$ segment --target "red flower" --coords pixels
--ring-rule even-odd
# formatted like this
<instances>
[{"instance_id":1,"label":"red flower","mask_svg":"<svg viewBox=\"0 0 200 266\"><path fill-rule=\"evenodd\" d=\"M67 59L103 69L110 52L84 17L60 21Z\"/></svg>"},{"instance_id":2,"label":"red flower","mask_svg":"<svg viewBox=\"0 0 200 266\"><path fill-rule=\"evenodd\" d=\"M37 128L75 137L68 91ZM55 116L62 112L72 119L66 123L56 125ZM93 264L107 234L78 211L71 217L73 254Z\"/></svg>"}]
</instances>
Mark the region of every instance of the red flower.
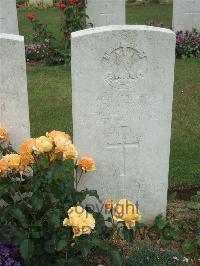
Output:
<instances>
[{"instance_id":1,"label":"red flower","mask_svg":"<svg viewBox=\"0 0 200 266\"><path fill-rule=\"evenodd\" d=\"M59 3L58 5L59 9L64 10L69 7L67 5L63 3Z\"/></svg>"},{"instance_id":2,"label":"red flower","mask_svg":"<svg viewBox=\"0 0 200 266\"><path fill-rule=\"evenodd\" d=\"M78 3L80 1L78 0L67 0L71 3Z\"/></svg>"},{"instance_id":3,"label":"red flower","mask_svg":"<svg viewBox=\"0 0 200 266\"><path fill-rule=\"evenodd\" d=\"M35 13L27 13L26 17L28 17L26 18L32 21L36 15Z\"/></svg>"}]
</instances>

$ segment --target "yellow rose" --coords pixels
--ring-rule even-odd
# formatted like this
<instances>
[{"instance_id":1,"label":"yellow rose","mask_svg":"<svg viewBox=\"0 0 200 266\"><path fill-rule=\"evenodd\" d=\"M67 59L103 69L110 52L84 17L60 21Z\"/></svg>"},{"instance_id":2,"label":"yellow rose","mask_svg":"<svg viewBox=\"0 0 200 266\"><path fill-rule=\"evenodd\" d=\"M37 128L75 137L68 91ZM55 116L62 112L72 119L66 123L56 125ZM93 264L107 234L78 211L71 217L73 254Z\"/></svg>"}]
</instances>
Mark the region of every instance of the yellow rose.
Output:
<instances>
[{"instance_id":1,"label":"yellow rose","mask_svg":"<svg viewBox=\"0 0 200 266\"><path fill-rule=\"evenodd\" d=\"M31 164L32 162L33 164L34 158L32 155L33 152L36 148L36 140L31 138L26 140L20 145L20 148L21 162L22 168L27 166Z\"/></svg>"},{"instance_id":2,"label":"yellow rose","mask_svg":"<svg viewBox=\"0 0 200 266\"><path fill-rule=\"evenodd\" d=\"M53 148L52 141L51 139L45 136L40 136L42 137L36 138L36 152L40 153L39 154L41 153L50 152L52 149Z\"/></svg>"},{"instance_id":3,"label":"yellow rose","mask_svg":"<svg viewBox=\"0 0 200 266\"><path fill-rule=\"evenodd\" d=\"M36 146L36 140L32 138L25 140L20 146L20 154L32 154L32 153L34 150Z\"/></svg>"},{"instance_id":4,"label":"yellow rose","mask_svg":"<svg viewBox=\"0 0 200 266\"><path fill-rule=\"evenodd\" d=\"M118 203L115 208L115 211L114 220L119 221L124 221L128 229L130 229L134 227L135 226L135 222L141 220L141 215L140 215L138 210L135 204L134 204L126 199L121 199Z\"/></svg>"},{"instance_id":5,"label":"yellow rose","mask_svg":"<svg viewBox=\"0 0 200 266\"><path fill-rule=\"evenodd\" d=\"M19 170L21 160L21 156L17 154L11 154L4 156L3 159L4 160L7 162L8 166L9 169L14 170Z\"/></svg>"},{"instance_id":6,"label":"yellow rose","mask_svg":"<svg viewBox=\"0 0 200 266\"><path fill-rule=\"evenodd\" d=\"M4 143L8 143L8 133L6 129L4 128L0 128L0 141L3 141Z\"/></svg>"},{"instance_id":7,"label":"yellow rose","mask_svg":"<svg viewBox=\"0 0 200 266\"><path fill-rule=\"evenodd\" d=\"M19 168L21 171L25 171L28 165L29 166L32 162L33 164L33 156L28 154L22 154L20 159L20 166Z\"/></svg>"},{"instance_id":8,"label":"yellow rose","mask_svg":"<svg viewBox=\"0 0 200 266\"><path fill-rule=\"evenodd\" d=\"M68 145L67 147L63 152L63 160L73 159L77 158L78 154L78 151L77 151L75 146L72 144Z\"/></svg>"},{"instance_id":9,"label":"yellow rose","mask_svg":"<svg viewBox=\"0 0 200 266\"><path fill-rule=\"evenodd\" d=\"M55 145L55 151L58 152L63 152L66 148L67 150L67 146L72 143L71 140L70 136L64 132L59 131L55 131L55 130L49 133L47 133L47 135L50 139L51 138Z\"/></svg>"},{"instance_id":10,"label":"yellow rose","mask_svg":"<svg viewBox=\"0 0 200 266\"><path fill-rule=\"evenodd\" d=\"M113 200L109 199L105 201L104 205L106 209L111 210L115 208L116 204Z\"/></svg>"},{"instance_id":11,"label":"yellow rose","mask_svg":"<svg viewBox=\"0 0 200 266\"><path fill-rule=\"evenodd\" d=\"M0 162L0 176L4 174L8 169L8 163L3 159L1 159Z\"/></svg>"},{"instance_id":12,"label":"yellow rose","mask_svg":"<svg viewBox=\"0 0 200 266\"><path fill-rule=\"evenodd\" d=\"M76 206L78 207L71 207L68 211L68 217L70 218L65 218L63 222L63 226L71 226L73 230L74 236L73 236L74 238L83 234L90 234L93 228L94 230L95 226L95 219L94 219L92 214L89 213L84 209L80 206Z\"/></svg>"},{"instance_id":13,"label":"yellow rose","mask_svg":"<svg viewBox=\"0 0 200 266\"><path fill-rule=\"evenodd\" d=\"M92 158L88 157L82 157L81 159L77 160L77 164L76 162L77 166L79 166L82 170L87 171L91 171L95 170L95 162Z\"/></svg>"}]
</instances>

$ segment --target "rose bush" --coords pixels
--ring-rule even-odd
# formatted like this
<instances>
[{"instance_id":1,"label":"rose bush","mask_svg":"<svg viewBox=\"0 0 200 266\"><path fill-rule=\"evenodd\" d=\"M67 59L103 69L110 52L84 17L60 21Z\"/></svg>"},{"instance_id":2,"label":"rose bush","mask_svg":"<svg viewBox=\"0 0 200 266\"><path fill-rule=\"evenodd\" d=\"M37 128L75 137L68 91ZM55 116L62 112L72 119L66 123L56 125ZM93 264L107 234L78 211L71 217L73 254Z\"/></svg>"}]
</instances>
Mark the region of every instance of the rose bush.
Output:
<instances>
[{"instance_id":1,"label":"rose bush","mask_svg":"<svg viewBox=\"0 0 200 266\"><path fill-rule=\"evenodd\" d=\"M195 30L191 31L184 31L186 32L180 31L176 32L176 57L179 58L199 58L200 60L200 33Z\"/></svg>"},{"instance_id":2,"label":"rose bush","mask_svg":"<svg viewBox=\"0 0 200 266\"><path fill-rule=\"evenodd\" d=\"M52 33L48 30L46 25L44 25L37 19L37 15L35 13L29 12L31 13L27 13L26 18L30 21L32 25L33 33L30 37L30 44L25 46L26 61L30 63L31 62L35 62L40 61L47 64L48 65L57 65L64 64L65 59L64 48L62 47L58 47L55 43L55 39Z\"/></svg>"},{"instance_id":3,"label":"rose bush","mask_svg":"<svg viewBox=\"0 0 200 266\"><path fill-rule=\"evenodd\" d=\"M83 0L66 0L61 2L58 6L62 13L61 12L62 23L61 27L66 41L66 47L68 52L67 56L69 61L70 57L70 53L71 45L70 47L71 39L71 34L72 32L80 30L85 29L87 24L86 19L89 18L86 14L85 9L86 8L85 3L87 3Z\"/></svg>"},{"instance_id":4,"label":"rose bush","mask_svg":"<svg viewBox=\"0 0 200 266\"><path fill-rule=\"evenodd\" d=\"M104 205L109 211L110 217L105 221L101 212L86 205L82 207L82 203L88 195L94 197L101 203L96 191L87 189L79 191L78 185L83 175L91 171L95 171L95 162L91 157L85 156L78 158L78 152L76 148L72 143L70 136L64 132L56 131L55 130L35 139L31 138L26 140L20 145L19 154L9 149L8 132L4 129L0 129L0 133L1 145L5 147L0 160L0 198L5 201L5 206L0 209L0 235L3 240L15 246L19 246L19 251L22 259L21 263L27 265L82 265L87 262L87 256L96 256L104 254L111 259L111 265L122 265L122 258L118 251L104 240L119 232L127 238L125 235L133 233L135 222L140 220L138 209L134 204L127 200L122 200L117 203L111 202ZM73 176L69 170L73 162L74 159L75 176ZM5 227L9 229L9 233L5 233ZM109 222L112 226L106 226Z\"/></svg>"}]
</instances>

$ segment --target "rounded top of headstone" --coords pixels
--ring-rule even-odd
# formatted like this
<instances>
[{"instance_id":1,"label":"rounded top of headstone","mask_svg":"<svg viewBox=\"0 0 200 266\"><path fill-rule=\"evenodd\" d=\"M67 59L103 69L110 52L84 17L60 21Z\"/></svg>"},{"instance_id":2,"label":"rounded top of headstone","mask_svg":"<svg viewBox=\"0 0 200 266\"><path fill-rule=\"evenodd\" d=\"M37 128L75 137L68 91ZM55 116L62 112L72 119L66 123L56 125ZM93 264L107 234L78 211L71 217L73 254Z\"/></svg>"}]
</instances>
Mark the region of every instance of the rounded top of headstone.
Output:
<instances>
[{"instance_id":1,"label":"rounded top of headstone","mask_svg":"<svg viewBox=\"0 0 200 266\"><path fill-rule=\"evenodd\" d=\"M0 39L14 40L23 42L24 40L24 36L16 35L12 34L0 33Z\"/></svg>"},{"instance_id":2,"label":"rounded top of headstone","mask_svg":"<svg viewBox=\"0 0 200 266\"><path fill-rule=\"evenodd\" d=\"M77 38L83 36L91 35L91 34L107 32L122 31L147 31L165 33L170 34L174 36L175 38L175 34L172 30L165 28L156 27L143 25L110 25L108 26L96 27L70 33L72 38Z\"/></svg>"}]
</instances>

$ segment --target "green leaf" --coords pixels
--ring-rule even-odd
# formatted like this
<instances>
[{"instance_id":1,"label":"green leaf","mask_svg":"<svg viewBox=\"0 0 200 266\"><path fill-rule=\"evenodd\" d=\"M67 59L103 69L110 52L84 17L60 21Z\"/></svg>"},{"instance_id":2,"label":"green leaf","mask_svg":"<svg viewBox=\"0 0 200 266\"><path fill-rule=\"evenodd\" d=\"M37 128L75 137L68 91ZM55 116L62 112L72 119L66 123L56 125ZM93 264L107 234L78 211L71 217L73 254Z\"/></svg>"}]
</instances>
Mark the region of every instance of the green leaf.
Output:
<instances>
[{"instance_id":1,"label":"green leaf","mask_svg":"<svg viewBox=\"0 0 200 266\"><path fill-rule=\"evenodd\" d=\"M33 195L31 199L33 210L37 211L41 210L41 209L43 206L43 198L39 196L34 195L34 197Z\"/></svg>"},{"instance_id":2,"label":"green leaf","mask_svg":"<svg viewBox=\"0 0 200 266\"><path fill-rule=\"evenodd\" d=\"M48 222L50 226L54 226L59 227L60 225L60 214L58 210L49 210L48 215L47 213L48 217Z\"/></svg>"},{"instance_id":3,"label":"green leaf","mask_svg":"<svg viewBox=\"0 0 200 266\"><path fill-rule=\"evenodd\" d=\"M90 190L87 189L83 190L79 192L77 192L76 198L78 199L76 200L82 202L86 197L87 196L95 197L100 203L102 203L100 199L97 191L95 190Z\"/></svg>"},{"instance_id":4,"label":"green leaf","mask_svg":"<svg viewBox=\"0 0 200 266\"><path fill-rule=\"evenodd\" d=\"M9 184L1 181L0 184L0 197L1 197L9 191Z\"/></svg>"},{"instance_id":5,"label":"green leaf","mask_svg":"<svg viewBox=\"0 0 200 266\"><path fill-rule=\"evenodd\" d=\"M33 241L30 239L27 239L23 240L23 241L20 246L20 253L24 260L27 261L30 259L33 253L34 245Z\"/></svg>"},{"instance_id":6,"label":"green leaf","mask_svg":"<svg viewBox=\"0 0 200 266\"><path fill-rule=\"evenodd\" d=\"M66 259L62 258L57 258L59 259L56 259L55 263L54 261L54 266L66 266Z\"/></svg>"},{"instance_id":7,"label":"green leaf","mask_svg":"<svg viewBox=\"0 0 200 266\"><path fill-rule=\"evenodd\" d=\"M59 240L56 244L56 249L57 251L61 251L67 246L68 242L69 241L62 239L64 240Z\"/></svg>"},{"instance_id":8,"label":"green leaf","mask_svg":"<svg viewBox=\"0 0 200 266\"><path fill-rule=\"evenodd\" d=\"M32 228L31 233L32 238L35 239L39 239L44 235L43 231L40 230L36 228Z\"/></svg>"},{"instance_id":9,"label":"green leaf","mask_svg":"<svg viewBox=\"0 0 200 266\"><path fill-rule=\"evenodd\" d=\"M200 235L197 239L196 243L199 248L200 248Z\"/></svg>"},{"instance_id":10,"label":"green leaf","mask_svg":"<svg viewBox=\"0 0 200 266\"><path fill-rule=\"evenodd\" d=\"M164 239L169 240L177 239L179 235L179 232L177 230L170 226L166 226L163 230L162 234L164 238Z\"/></svg>"},{"instance_id":11,"label":"green leaf","mask_svg":"<svg viewBox=\"0 0 200 266\"><path fill-rule=\"evenodd\" d=\"M195 210L200 210L200 203L196 202L190 202L187 204L187 208Z\"/></svg>"},{"instance_id":12,"label":"green leaf","mask_svg":"<svg viewBox=\"0 0 200 266\"><path fill-rule=\"evenodd\" d=\"M23 213L19 208L13 207L11 213L12 217L13 217L20 222L20 223L23 227L27 228L27 223L28 225L26 218L26 217Z\"/></svg>"},{"instance_id":13,"label":"green leaf","mask_svg":"<svg viewBox=\"0 0 200 266\"><path fill-rule=\"evenodd\" d=\"M164 228L167 224L167 222L165 218L161 215L160 215L156 217L155 222L155 226L160 230L164 229Z\"/></svg>"},{"instance_id":14,"label":"green leaf","mask_svg":"<svg viewBox=\"0 0 200 266\"><path fill-rule=\"evenodd\" d=\"M114 248L110 250L110 255L112 263L112 265L120 266L123 265L122 257L121 256L117 249L114 249Z\"/></svg>"},{"instance_id":15,"label":"green leaf","mask_svg":"<svg viewBox=\"0 0 200 266\"><path fill-rule=\"evenodd\" d=\"M88 240L82 240L84 241L80 241L78 245L80 249L83 256L84 257L86 257L88 254L90 250L90 244Z\"/></svg>"},{"instance_id":16,"label":"green leaf","mask_svg":"<svg viewBox=\"0 0 200 266\"><path fill-rule=\"evenodd\" d=\"M112 265L119 266L123 265L122 264L122 258L120 254L117 249L108 244L104 241L99 239L95 239L91 240L91 243L95 246L99 248L103 251L108 255L109 255L110 258L112 262Z\"/></svg>"},{"instance_id":17,"label":"green leaf","mask_svg":"<svg viewBox=\"0 0 200 266\"><path fill-rule=\"evenodd\" d=\"M129 230L125 225L122 232L124 236L124 239L129 242L132 242L135 237L135 232L133 230Z\"/></svg>"},{"instance_id":18,"label":"green leaf","mask_svg":"<svg viewBox=\"0 0 200 266\"><path fill-rule=\"evenodd\" d=\"M194 245L187 240L183 243L182 248L185 255L189 255L195 252L195 248Z\"/></svg>"}]
</instances>

